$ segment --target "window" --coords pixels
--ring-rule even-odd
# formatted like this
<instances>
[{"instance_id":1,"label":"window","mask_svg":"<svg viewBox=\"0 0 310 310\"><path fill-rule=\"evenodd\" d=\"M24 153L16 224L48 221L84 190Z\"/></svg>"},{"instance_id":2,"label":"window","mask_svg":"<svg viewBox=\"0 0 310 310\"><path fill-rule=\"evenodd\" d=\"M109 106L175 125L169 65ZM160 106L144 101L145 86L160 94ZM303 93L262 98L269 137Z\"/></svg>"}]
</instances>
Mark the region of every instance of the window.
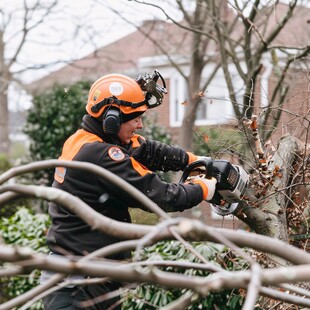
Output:
<instances>
[{"instance_id":1,"label":"window","mask_svg":"<svg viewBox=\"0 0 310 310\"><path fill-rule=\"evenodd\" d=\"M186 99L187 88L186 84L184 80L181 76L175 75L170 79L170 101L170 124L172 127L176 127L181 125L184 114L184 103Z\"/></svg>"},{"instance_id":2,"label":"window","mask_svg":"<svg viewBox=\"0 0 310 310\"><path fill-rule=\"evenodd\" d=\"M227 95L226 87L223 78L219 77L214 79L205 92L205 96L202 97L197 111L195 124L199 126L217 124L226 122L229 118L233 117L233 110ZM170 81L170 125L173 127L181 126L184 114L184 111L188 97L186 81L180 76L174 76Z\"/></svg>"}]
</instances>

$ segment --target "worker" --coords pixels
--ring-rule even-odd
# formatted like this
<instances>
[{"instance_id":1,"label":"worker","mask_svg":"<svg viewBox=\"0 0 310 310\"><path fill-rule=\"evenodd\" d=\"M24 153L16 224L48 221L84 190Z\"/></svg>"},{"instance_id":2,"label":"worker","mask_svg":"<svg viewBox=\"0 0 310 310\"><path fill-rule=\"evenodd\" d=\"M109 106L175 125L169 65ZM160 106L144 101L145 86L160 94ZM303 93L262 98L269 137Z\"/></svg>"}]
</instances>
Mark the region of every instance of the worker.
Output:
<instances>
[{"instance_id":1,"label":"worker","mask_svg":"<svg viewBox=\"0 0 310 310\"><path fill-rule=\"evenodd\" d=\"M103 167L121 178L139 190L165 211L170 212L182 211L194 207L204 200L209 201L215 193L216 180L197 177L186 183L166 183L159 178L155 171L183 171L187 165L198 159L196 155L181 148L146 139L135 132L143 128L142 116L148 109L156 107L162 103L166 88L158 83L159 76L164 81L159 72L155 70L153 75L141 76L136 80L122 74L111 74L101 77L91 86L86 107L87 114L84 115L81 127L65 142L59 159L64 160L87 162ZM100 176L80 170L68 168L55 168L53 187L66 191L80 198L96 211L108 217L118 221L130 223L129 207L141 207L130 197L119 188L115 188ZM93 229L80 218L62 206L51 201L49 207L49 212L52 222L47 235L47 243L53 255L85 255L121 240ZM79 309L79 302L92 299L118 289L119 284L111 282L101 284L90 284L78 287L72 286L60 289L43 298L45 310L64 310ZM120 301L118 297L95 304L92 309L106 309ZM113 259L129 259L129 252L113 256ZM42 277L44 282L49 275L43 273ZM121 309L119 305L112 309Z\"/></svg>"}]
</instances>

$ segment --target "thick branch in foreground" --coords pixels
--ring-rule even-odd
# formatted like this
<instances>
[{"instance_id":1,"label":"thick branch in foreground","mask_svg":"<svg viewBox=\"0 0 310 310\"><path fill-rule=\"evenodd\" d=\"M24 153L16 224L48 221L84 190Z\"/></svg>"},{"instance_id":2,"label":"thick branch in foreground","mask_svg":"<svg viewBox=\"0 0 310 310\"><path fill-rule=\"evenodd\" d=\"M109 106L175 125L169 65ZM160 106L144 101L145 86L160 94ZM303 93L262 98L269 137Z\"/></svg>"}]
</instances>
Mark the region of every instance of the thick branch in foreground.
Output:
<instances>
[{"instance_id":1,"label":"thick branch in foreground","mask_svg":"<svg viewBox=\"0 0 310 310\"><path fill-rule=\"evenodd\" d=\"M252 278L252 270L233 272L218 272L206 278L189 276L180 274L162 271L155 268L139 268L133 264L125 264L120 262L106 261L92 261L92 263L79 261L73 258L59 257L55 257L34 253L26 250L4 246L0 246L0 260L7 260L14 261L17 265L25 268L29 271L35 269L43 269L61 273L82 274L92 277L108 277L115 280L136 283L151 283L174 288L186 288L191 290L202 296L206 296L211 292L215 292L223 289L242 288L247 288ZM301 281L310 281L310 270L309 265L304 265L282 268L261 270L260 277L262 285L278 285L281 283L297 283ZM310 305L310 300L304 300L304 304Z\"/></svg>"},{"instance_id":2,"label":"thick branch in foreground","mask_svg":"<svg viewBox=\"0 0 310 310\"><path fill-rule=\"evenodd\" d=\"M2 196L11 197L15 197L12 193L34 197L57 202L82 218L94 229L98 229L123 239L139 239L149 233L155 227L144 225L137 225L117 222L96 212L81 200L63 191L52 188L37 186L15 185L2 185L0 191L3 193L0 197L0 202ZM188 240L219 242L215 235L222 235L230 241L241 247L251 247L261 251L279 256L293 263L298 264L309 263L303 259L304 252L294 247L290 247L288 244L279 242L260 235L252 234L252 237L247 237L241 232L229 230L214 228L210 229L199 221L194 222L180 218L177 225L173 220L177 232L184 238ZM128 191L129 195L134 195L138 201L151 211L155 212L159 215L169 219L169 216L139 191L128 184L120 178L106 170L95 165L86 163L52 160L48 160L13 168L0 176L0 185L11 178L22 174L41 169L45 169L61 165L67 167L77 168L91 171L104 177L118 187ZM163 229L156 234L156 240L174 239L168 229Z\"/></svg>"},{"instance_id":3,"label":"thick branch in foreground","mask_svg":"<svg viewBox=\"0 0 310 310\"><path fill-rule=\"evenodd\" d=\"M13 178L20 175L36 171L50 168L63 167L78 169L85 171L91 172L98 175L126 193L130 196L136 199L139 203L150 211L165 219L169 218L169 215L160 208L152 201L133 186L128 183L121 178L107 170L97 165L91 163L61 160L50 159L52 160L45 160L27 164L25 165L11 168L0 176L0 185Z\"/></svg>"},{"instance_id":4,"label":"thick branch in foreground","mask_svg":"<svg viewBox=\"0 0 310 310\"><path fill-rule=\"evenodd\" d=\"M197 220L191 220L184 218L178 218L170 219L166 227L158 229L156 226L141 225L137 225L119 222L106 217L98 213L79 199L63 191L53 188L46 188L38 186L14 185L2 186L1 190L15 191L20 194L54 201L59 203L85 220L93 229L97 229L110 234L121 239L139 239L157 228L152 241L157 241L171 239L175 239L167 228L170 224L175 226L175 230L179 235L188 240L199 241L207 241L218 242L218 236L222 234L228 240L241 247L249 247L284 258L286 260L296 264L310 263L310 255L299 249L283 242L260 235L241 232L228 229L209 227Z\"/></svg>"}]
</instances>

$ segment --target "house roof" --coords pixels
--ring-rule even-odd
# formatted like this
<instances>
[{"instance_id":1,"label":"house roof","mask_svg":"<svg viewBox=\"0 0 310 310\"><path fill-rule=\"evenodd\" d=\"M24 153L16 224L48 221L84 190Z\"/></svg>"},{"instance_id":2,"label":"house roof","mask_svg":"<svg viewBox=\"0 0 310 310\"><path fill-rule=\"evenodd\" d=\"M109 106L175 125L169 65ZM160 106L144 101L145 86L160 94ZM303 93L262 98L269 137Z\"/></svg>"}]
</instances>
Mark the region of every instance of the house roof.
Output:
<instances>
[{"instance_id":1,"label":"house roof","mask_svg":"<svg viewBox=\"0 0 310 310\"><path fill-rule=\"evenodd\" d=\"M141 73L141 67L143 70L143 59L155 59L164 55L163 49L170 55L178 56L182 59L186 58L188 59L191 52L191 33L172 23L156 20L146 20L143 25L134 32L116 41L101 48L81 59L73 62L58 70L28 85L28 90L34 94L45 90L55 84L71 84L83 79L92 81L105 74L113 72L117 72L127 74L134 77ZM293 15L274 41L272 45L281 45L289 47L300 47L309 44L310 40L310 9L303 6L295 7ZM257 13L257 28L264 39L280 22L288 9L288 4L279 3L275 6L271 6L262 10ZM242 27L235 27L231 36L236 38L242 36L241 31ZM259 23L260 18L267 14L271 14L267 25ZM231 9L226 16L233 18Z\"/></svg>"},{"instance_id":2,"label":"house roof","mask_svg":"<svg viewBox=\"0 0 310 310\"><path fill-rule=\"evenodd\" d=\"M148 57L162 56L164 53L162 47L170 54L182 56L188 55L189 50L187 42L189 41L189 33L171 23L154 20L144 21L143 25L134 32L118 40L99 49L79 60L75 61L56 71L28 85L28 90L33 93L39 92L46 89L55 83L62 84L71 84L82 79L92 81L105 74L113 72L121 72L136 77L140 72L139 70L141 59ZM152 40L147 38L152 32ZM157 42L161 42L160 46Z\"/></svg>"}]
</instances>

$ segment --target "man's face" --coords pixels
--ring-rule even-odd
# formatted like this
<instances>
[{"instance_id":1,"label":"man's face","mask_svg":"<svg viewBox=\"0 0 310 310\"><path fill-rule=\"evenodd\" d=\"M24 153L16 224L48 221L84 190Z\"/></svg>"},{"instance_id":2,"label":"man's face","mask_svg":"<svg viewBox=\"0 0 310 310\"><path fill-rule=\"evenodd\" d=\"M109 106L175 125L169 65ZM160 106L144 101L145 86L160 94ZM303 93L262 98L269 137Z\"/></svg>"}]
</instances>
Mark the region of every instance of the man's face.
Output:
<instances>
[{"instance_id":1,"label":"man's face","mask_svg":"<svg viewBox=\"0 0 310 310\"><path fill-rule=\"evenodd\" d=\"M134 136L136 130L142 129L143 127L142 119L142 115L139 116L133 119L122 124L120 130L118 134L118 136L123 143L126 144L130 143L130 139Z\"/></svg>"}]
</instances>

